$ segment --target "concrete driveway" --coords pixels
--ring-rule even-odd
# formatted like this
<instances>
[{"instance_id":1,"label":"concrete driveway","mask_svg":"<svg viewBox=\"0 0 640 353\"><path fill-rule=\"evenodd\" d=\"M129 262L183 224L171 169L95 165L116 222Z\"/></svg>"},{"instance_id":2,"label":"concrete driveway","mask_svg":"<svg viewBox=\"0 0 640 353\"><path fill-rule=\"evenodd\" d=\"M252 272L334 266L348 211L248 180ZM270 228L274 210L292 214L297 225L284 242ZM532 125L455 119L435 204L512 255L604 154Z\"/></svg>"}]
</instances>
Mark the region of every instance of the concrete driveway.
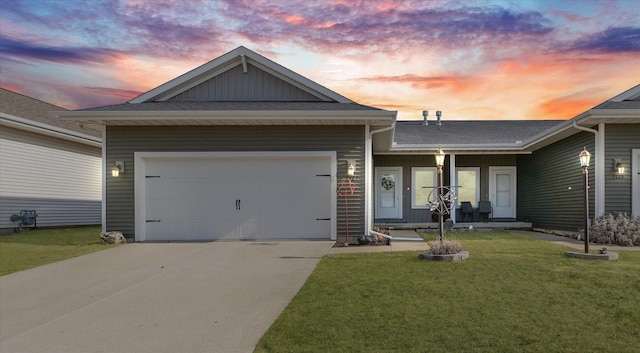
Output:
<instances>
[{"instance_id":1,"label":"concrete driveway","mask_svg":"<svg viewBox=\"0 0 640 353\"><path fill-rule=\"evenodd\" d=\"M0 353L21 352L72 352L204 352L251 353L256 343L293 297L314 269L322 256L329 251L333 242L315 241L176 243L135 243L0 277Z\"/></svg>"}]
</instances>

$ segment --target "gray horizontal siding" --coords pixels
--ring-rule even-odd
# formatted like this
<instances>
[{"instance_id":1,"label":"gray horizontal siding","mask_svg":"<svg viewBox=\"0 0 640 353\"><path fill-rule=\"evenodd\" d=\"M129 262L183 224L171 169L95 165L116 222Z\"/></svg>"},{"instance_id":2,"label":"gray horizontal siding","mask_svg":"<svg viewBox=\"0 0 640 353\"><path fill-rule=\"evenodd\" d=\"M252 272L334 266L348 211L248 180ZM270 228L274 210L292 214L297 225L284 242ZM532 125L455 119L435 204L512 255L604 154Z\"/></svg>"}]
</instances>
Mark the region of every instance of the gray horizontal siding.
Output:
<instances>
[{"instance_id":1,"label":"gray horizontal siding","mask_svg":"<svg viewBox=\"0 0 640 353\"><path fill-rule=\"evenodd\" d=\"M11 222L10 219L11 215L18 213L22 210L36 210L38 215L37 220L38 227L89 225L101 224L101 201L66 200L56 199L34 199L7 197L0 198L0 228L4 229L17 227L17 223Z\"/></svg>"},{"instance_id":2,"label":"gray horizontal siding","mask_svg":"<svg viewBox=\"0 0 640 353\"><path fill-rule=\"evenodd\" d=\"M640 149L640 124L607 124L605 127L605 142L606 146L605 153L606 157L605 162L605 213L614 212L622 212L631 213L632 207L631 195L632 179L631 175L632 149ZM614 170L614 160L621 160L626 169L622 179L614 179L617 173Z\"/></svg>"},{"instance_id":3,"label":"gray horizontal siding","mask_svg":"<svg viewBox=\"0 0 640 353\"><path fill-rule=\"evenodd\" d=\"M530 155L518 155L517 219L532 222L534 227L541 228L576 231L583 226L584 219L583 210L583 174L579 163L578 156L585 146L592 153L591 166L589 172L590 185L594 185L593 181L595 160L602 157L595 155L594 142L594 135L586 132L582 132L543 148ZM590 215L593 216L594 208L594 188L590 187Z\"/></svg>"},{"instance_id":4,"label":"gray horizontal siding","mask_svg":"<svg viewBox=\"0 0 640 353\"><path fill-rule=\"evenodd\" d=\"M214 77L186 91L181 93L170 99L172 101L320 101L320 99L293 85L248 63L248 73L243 73L242 65L237 66Z\"/></svg>"},{"instance_id":5,"label":"gray horizontal siding","mask_svg":"<svg viewBox=\"0 0 640 353\"><path fill-rule=\"evenodd\" d=\"M337 180L346 177L346 160L355 159L357 164L355 194L348 199L349 236L364 234L364 194L363 173L365 169L364 158L364 126L198 126L174 126L172 127L107 127L107 165L112 165L116 159L125 161L125 173L118 178L107 176L106 192L107 202L106 216L107 230L119 230L129 237L134 237L134 152L165 152L170 151L183 152L232 151L337 151ZM338 198L337 209L337 226L338 240L343 239L346 231L344 198Z\"/></svg>"},{"instance_id":6,"label":"gray horizontal siding","mask_svg":"<svg viewBox=\"0 0 640 353\"><path fill-rule=\"evenodd\" d=\"M411 208L411 170L412 167L435 167L435 159L433 154L426 155L380 155L374 156L374 167L403 167L403 185L405 186L403 190L403 218L399 221L411 223L423 223L432 221L431 214L428 210ZM456 167L480 167L481 188L480 192L481 200L489 200L489 166L515 166L517 161L515 155L455 155ZM443 177L445 185L449 185L450 157L446 156ZM389 221L391 220L376 219L376 222Z\"/></svg>"}]
</instances>

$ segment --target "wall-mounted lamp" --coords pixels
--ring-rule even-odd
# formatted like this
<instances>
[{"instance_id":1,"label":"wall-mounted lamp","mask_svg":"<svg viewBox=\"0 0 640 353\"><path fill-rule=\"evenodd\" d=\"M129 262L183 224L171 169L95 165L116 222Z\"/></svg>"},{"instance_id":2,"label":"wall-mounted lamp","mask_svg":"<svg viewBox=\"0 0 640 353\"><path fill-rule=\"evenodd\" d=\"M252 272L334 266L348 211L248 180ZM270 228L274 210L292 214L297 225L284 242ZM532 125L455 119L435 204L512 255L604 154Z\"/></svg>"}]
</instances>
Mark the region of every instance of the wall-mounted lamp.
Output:
<instances>
[{"instance_id":1,"label":"wall-mounted lamp","mask_svg":"<svg viewBox=\"0 0 640 353\"><path fill-rule=\"evenodd\" d=\"M354 160L348 160L347 163L347 176L352 177L356 176L355 175L356 167L356 161Z\"/></svg>"},{"instance_id":2,"label":"wall-mounted lamp","mask_svg":"<svg viewBox=\"0 0 640 353\"><path fill-rule=\"evenodd\" d=\"M119 177L120 173L124 173L124 161L116 161L114 166L111 169L111 173L113 177Z\"/></svg>"},{"instance_id":3,"label":"wall-mounted lamp","mask_svg":"<svg viewBox=\"0 0 640 353\"><path fill-rule=\"evenodd\" d=\"M614 160L614 172L615 172L619 175L623 175L625 172L625 168L621 160Z\"/></svg>"}]
</instances>

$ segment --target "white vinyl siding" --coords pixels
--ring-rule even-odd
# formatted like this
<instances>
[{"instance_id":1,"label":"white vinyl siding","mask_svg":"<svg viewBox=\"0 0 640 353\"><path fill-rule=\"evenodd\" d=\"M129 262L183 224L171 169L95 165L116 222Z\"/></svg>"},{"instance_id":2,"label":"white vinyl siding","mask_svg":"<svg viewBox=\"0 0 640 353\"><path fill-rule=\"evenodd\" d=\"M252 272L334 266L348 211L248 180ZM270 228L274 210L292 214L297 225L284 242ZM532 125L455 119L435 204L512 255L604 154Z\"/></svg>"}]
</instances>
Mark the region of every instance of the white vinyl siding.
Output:
<instances>
[{"instance_id":1,"label":"white vinyl siding","mask_svg":"<svg viewBox=\"0 0 640 353\"><path fill-rule=\"evenodd\" d=\"M47 147L29 144L11 140L0 139L0 159L2 163L0 170L0 196L7 197L76 200L101 200L101 158Z\"/></svg>"},{"instance_id":2,"label":"white vinyl siding","mask_svg":"<svg viewBox=\"0 0 640 353\"><path fill-rule=\"evenodd\" d=\"M412 203L412 209L427 209L426 203L430 194L435 188L437 185L437 168L433 167L412 167L411 172L412 194L411 193Z\"/></svg>"}]
</instances>

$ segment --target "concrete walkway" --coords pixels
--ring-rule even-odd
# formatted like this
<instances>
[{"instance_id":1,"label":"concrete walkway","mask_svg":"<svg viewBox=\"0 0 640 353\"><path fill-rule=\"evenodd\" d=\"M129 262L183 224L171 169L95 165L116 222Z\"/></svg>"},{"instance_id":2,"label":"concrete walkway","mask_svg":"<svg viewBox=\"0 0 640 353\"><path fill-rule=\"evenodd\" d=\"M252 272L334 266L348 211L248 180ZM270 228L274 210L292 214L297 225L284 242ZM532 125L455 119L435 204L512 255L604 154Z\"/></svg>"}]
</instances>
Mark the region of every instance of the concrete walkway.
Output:
<instances>
[{"instance_id":1,"label":"concrete walkway","mask_svg":"<svg viewBox=\"0 0 640 353\"><path fill-rule=\"evenodd\" d=\"M251 353L259 339L290 301L334 243L327 241L285 241L277 242L147 243L135 243L0 277L0 353L109 352L154 353L173 352L206 352Z\"/></svg>"},{"instance_id":2,"label":"concrete walkway","mask_svg":"<svg viewBox=\"0 0 640 353\"><path fill-rule=\"evenodd\" d=\"M517 230L511 230L510 232L541 240L547 241L576 249L584 250L584 241L547 233L533 231ZM591 243L589 245L590 252L604 247L611 251L640 251L640 246L629 247L612 245L602 245Z\"/></svg>"}]
</instances>

